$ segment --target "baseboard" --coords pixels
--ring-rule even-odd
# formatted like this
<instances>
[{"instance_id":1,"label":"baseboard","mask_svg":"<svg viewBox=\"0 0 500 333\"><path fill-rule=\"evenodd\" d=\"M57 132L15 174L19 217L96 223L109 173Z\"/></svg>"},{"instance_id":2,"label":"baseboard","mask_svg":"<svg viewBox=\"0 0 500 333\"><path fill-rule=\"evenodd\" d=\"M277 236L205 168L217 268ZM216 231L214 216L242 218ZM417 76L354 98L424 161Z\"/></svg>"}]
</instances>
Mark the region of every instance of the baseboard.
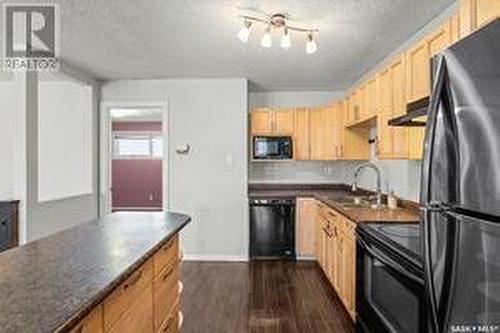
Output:
<instances>
[{"instance_id":1,"label":"baseboard","mask_svg":"<svg viewBox=\"0 0 500 333\"><path fill-rule=\"evenodd\" d=\"M183 261L190 261L213 262L248 262L249 260L247 256L229 255L194 255L184 254L183 257Z\"/></svg>"},{"instance_id":2,"label":"baseboard","mask_svg":"<svg viewBox=\"0 0 500 333\"><path fill-rule=\"evenodd\" d=\"M315 261L316 259L316 257L314 256L297 256L296 260L307 261Z\"/></svg>"}]
</instances>

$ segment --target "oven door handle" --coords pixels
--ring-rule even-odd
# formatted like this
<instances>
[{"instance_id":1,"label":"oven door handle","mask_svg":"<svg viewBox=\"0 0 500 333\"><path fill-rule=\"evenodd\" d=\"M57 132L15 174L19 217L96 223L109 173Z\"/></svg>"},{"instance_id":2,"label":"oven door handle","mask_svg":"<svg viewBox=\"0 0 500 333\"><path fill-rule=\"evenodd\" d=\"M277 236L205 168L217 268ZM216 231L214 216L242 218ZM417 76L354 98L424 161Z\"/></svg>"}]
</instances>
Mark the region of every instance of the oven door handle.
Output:
<instances>
[{"instance_id":1,"label":"oven door handle","mask_svg":"<svg viewBox=\"0 0 500 333\"><path fill-rule=\"evenodd\" d=\"M406 269L398 263L390 258L386 255L385 255L380 251L375 249L371 246L364 240L360 237L358 237L357 240L362 247L373 257L385 265L389 267L405 277L410 279L414 281L418 281L421 285L425 281L420 277L414 274Z\"/></svg>"}]
</instances>

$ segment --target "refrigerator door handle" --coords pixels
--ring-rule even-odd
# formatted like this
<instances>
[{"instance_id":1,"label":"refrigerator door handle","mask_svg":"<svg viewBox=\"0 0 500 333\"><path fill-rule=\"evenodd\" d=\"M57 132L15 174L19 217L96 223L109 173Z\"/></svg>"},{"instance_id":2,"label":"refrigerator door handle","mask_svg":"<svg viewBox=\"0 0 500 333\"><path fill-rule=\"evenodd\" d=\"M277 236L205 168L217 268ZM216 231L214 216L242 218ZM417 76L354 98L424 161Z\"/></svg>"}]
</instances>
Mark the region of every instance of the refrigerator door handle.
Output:
<instances>
[{"instance_id":1,"label":"refrigerator door handle","mask_svg":"<svg viewBox=\"0 0 500 333\"><path fill-rule=\"evenodd\" d=\"M432 211L442 211L444 207L440 204L435 202L428 202L430 195L430 177L432 170L432 161L434 141L434 134L436 126L439 105L445 88L445 82L447 75L445 59L443 56L439 56L436 74L429 109L428 124L426 130L424 153L424 162L422 166L423 177L422 182L422 202L424 205L422 214L424 218L423 229L423 243L426 285L430 310L430 317L431 330L434 332L439 332L439 327L437 309L437 302L435 296L435 289L432 270L431 257L431 241L428 218Z\"/></svg>"}]
</instances>

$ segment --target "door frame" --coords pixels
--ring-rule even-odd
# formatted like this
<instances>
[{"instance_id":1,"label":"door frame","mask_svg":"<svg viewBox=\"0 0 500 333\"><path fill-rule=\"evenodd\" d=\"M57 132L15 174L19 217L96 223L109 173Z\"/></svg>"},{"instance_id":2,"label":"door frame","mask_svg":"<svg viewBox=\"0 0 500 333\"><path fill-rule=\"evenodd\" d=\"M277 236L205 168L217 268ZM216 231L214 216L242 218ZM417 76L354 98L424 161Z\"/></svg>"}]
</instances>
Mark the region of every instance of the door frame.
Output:
<instances>
[{"instance_id":1,"label":"door frame","mask_svg":"<svg viewBox=\"0 0 500 333\"><path fill-rule=\"evenodd\" d=\"M171 163L170 154L169 106L167 101L126 101L124 102L116 101L100 103L99 156L99 216L103 216L112 212L112 198L111 191L112 169L112 131L111 127L112 123L110 115L110 109L117 108L160 108L162 111L162 129L164 144L163 146L164 152L162 163L162 211L168 211L170 204L170 192L167 185L170 184L170 177Z\"/></svg>"}]
</instances>

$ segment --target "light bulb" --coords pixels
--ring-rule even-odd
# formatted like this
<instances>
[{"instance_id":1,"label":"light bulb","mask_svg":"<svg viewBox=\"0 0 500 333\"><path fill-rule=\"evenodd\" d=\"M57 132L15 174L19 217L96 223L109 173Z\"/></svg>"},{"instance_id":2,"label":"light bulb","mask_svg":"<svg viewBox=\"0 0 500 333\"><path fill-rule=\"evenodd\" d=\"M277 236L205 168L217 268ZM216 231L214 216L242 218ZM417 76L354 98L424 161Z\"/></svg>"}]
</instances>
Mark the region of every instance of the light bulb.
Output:
<instances>
[{"instance_id":1,"label":"light bulb","mask_svg":"<svg viewBox=\"0 0 500 333\"><path fill-rule=\"evenodd\" d=\"M245 21L245 24L243 28L238 32L237 37L243 42L245 43L249 40L251 22L249 21Z\"/></svg>"},{"instance_id":2,"label":"light bulb","mask_svg":"<svg viewBox=\"0 0 500 333\"><path fill-rule=\"evenodd\" d=\"M270 28L268 27L265 32L262 38L260 43L262 47L267 48L271 48L272 44L272 40L270 32Z\"/></svg>"},{"instance_id":3,"label":"light bulb","mask_svg":"<svg viewBox=\"0 0 500 333\"><path fill-rule=\"evenodd\" d=\"M284 34L281 39L281 48L288 49L291 47L291 38L287 28L285 28Z\"/></svg>"},{"instance_id":4,"label":"light bulb","mask_svg":"<svg viewBox=\"0 0 500 333\"><path fill-rule=\"evenodd\" d=\"M312 54L316 52L317 50L317 46L313 38L312 34L311 32L308 36L308 41L306 45L306 51L308 54Z\"/></svg>"}]
</instances>

